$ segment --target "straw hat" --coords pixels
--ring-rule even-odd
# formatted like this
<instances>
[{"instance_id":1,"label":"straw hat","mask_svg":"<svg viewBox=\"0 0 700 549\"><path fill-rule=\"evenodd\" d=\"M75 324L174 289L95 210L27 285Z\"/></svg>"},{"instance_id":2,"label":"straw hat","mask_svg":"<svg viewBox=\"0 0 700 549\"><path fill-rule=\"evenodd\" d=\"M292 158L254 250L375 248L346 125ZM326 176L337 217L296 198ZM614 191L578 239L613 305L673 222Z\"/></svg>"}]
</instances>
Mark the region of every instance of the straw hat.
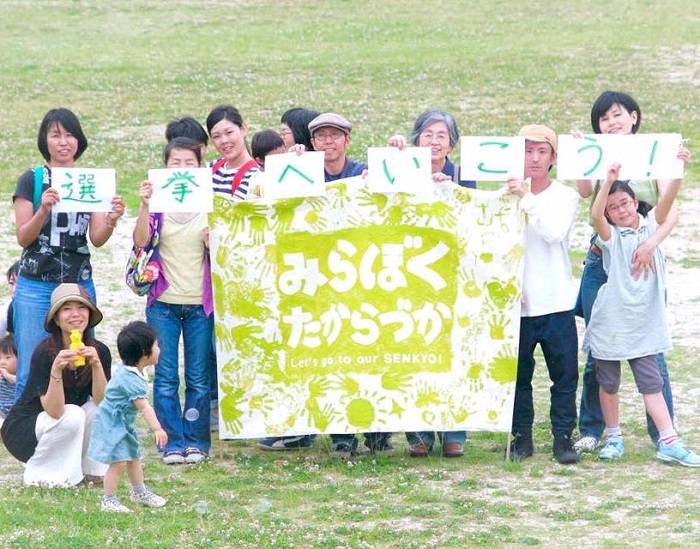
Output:
<instances>
[{"instance_id":1,"label":"straw hat","mask_svg":"<svg viewBox=\"0 0 700 549\"><path fill-rule=\"evenodd\" d=\"M62 283L52 292L50 308L46 316L44 326L46 331L50 331L54 317L61 307L68 302L77 302L81 303L90 309L88 327L93 327L102 321L103 315L90 298L85 289L81 285L74 283Z\"/></svg>"}]
</instances>

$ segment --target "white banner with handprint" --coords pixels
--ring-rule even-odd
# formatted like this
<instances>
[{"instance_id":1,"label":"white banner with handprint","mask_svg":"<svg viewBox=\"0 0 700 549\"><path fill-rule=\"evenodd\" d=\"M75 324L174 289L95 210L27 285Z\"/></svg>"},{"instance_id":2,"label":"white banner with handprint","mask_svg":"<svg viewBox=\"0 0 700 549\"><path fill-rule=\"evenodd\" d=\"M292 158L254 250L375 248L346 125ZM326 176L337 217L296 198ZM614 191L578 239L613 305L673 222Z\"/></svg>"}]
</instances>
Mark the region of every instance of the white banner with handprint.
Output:
<instances>
[{"instance_id":1,"label":"white banner with handprint","mask_svg":"<svg viewBox=\"0 0 700 549\"><path fill-rule=\"evenodd\" d=\"M248 438L277 435L379 431L467 430L510 431L516 376L525 223L517 199L499 192L472 190L446 183L434 185L434 192L420 195L371 193L364 187L352 188L342 182L330 185L324 197L238 202L217 196L210 223L219 379L220 438Z\"/></svg>"}]
</instances>

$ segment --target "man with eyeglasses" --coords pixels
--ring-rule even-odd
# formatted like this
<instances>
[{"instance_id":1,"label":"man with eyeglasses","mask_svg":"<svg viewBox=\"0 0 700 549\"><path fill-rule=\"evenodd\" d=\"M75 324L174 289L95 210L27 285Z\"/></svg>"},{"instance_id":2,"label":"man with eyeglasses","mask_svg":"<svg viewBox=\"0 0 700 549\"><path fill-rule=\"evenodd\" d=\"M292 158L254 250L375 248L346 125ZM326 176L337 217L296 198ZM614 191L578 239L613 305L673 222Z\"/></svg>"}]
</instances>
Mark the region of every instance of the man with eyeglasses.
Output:
<instances>
[{"instance_id":1,"label":"man with eyeglasses","mask_svg":"<svg viewBox=\"0 0 700 549\"><path fill-rule=\"evenodd\" d=\"M325 153L324 161L325 181L329 182L360 175L367 169L367 165L353 160L347 157L346 153L351 143L351 134L352 126L347 119L337 114L328 112L321 114L312 120L308 126L311 133L311 139L314 149Z\"/></svg>"},{"instance_id":2,"label":"man with eyeglasses","mask_svg":"<svg viewBox=\"0 0 700 549\"><path fill-rule=\"evenodd\" d=\"M346 152L351 143L351 134L352 126L347 119L337 114L328 112L319 115L308 124L314 149L325 153L324 161L325 181L330 182L350 177L362 175L363 171L367 169L367 165L348 158ZM363 445L359 446L357 437L353 434L330 434L331 442L330 453L332 457L347 459L359 453L370 452L374 454L392 454L394 449L390 442L391 433L372 432L364 434L365 440Z\"/></svg>"}]
</instances>

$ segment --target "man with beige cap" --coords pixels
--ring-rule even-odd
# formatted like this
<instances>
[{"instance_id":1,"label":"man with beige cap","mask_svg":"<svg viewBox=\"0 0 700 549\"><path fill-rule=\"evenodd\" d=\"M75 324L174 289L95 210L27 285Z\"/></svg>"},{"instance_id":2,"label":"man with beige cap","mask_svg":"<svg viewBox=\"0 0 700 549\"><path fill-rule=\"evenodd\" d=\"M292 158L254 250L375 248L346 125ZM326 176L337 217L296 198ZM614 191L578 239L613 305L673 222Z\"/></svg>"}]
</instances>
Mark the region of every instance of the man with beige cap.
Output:
<instances>
[{"instance_id":1,"label":"man with beige cap","mask_svg":"<svg viewBox=\"0 0 700 549\"><path fill-rule=\"evenodd\" d=\"M571 435L576 423L576 394L578 379L578 340L573 310L576 298L568 250L570 232L576 217L578 193L548 175L556 161L557 135L551 128L541 125L527 125L520 130L519 135L525 138L525 181L514 179L508 181L508 191L521 197L521 209L527 214L526 240L518 366L512 426L514 439L511 445L511 459L521 460L531 456L534 451L532 436L534 413L532 390L532 379L535 365L534 352L537 343L541 347L552 383L550 390L550 418L553 437L553 453L559 464L577 463L579 456L572 446Z\"/></svg>"},{"instance_id":2,"label":"man with beige cap","mask_svg":"<svg viewBox=\"0 0 700 549\"><path fill-rule=\"evenodd\" d=\"M360 175L368 166L348 158L346 154L352 140L351 135L352 126L347 119L335 113L328 112L319 115L310 122L308 126L311 134L311 140L315 150L325 152L324 161L325 181L329 182Z\"/></svg>"}]
</instances>

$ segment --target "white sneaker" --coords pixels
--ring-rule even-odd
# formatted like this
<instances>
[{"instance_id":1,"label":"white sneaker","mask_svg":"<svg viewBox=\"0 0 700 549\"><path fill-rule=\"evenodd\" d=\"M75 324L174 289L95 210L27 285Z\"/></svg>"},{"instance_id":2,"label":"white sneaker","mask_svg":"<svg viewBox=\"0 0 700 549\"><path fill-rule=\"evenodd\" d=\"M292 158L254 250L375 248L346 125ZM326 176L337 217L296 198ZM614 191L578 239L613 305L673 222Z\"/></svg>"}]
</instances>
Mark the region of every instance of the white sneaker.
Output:
<instances>
[{"instance_id":1,"label":"white sneaker","mask_svg":"<svg viewBox=\"0 0 700 549\"><path fill-rule=\"evenodd\" d=\"M170 465L177 464L181 464L185 462L185 457L183 452L177 451L166 451L162 457L162 461L166 464Z\"/></svg>"},{"instance_id":2,"label":"white sneaker","mask_svg":"<svg viewBox=\"0 0 700 549\"><path fill-rule=\"evenodd\" d=\"M150 507L160 507L164 506L168 501L164 498L155 494L148 489L147 488L144 492L136 494L132 489L130 496L131 501Z\"/></svg>"},{"instance_id":3,"label":"white sneaker","mask_svg":"<svg viewBox=\"0 0 700 549\"><path fill-rule=\"evenodd\" d=\"M107 498L109 499L102 498L101 503L101 510L105 512L127 513L131 513L133 511L121 503L117 497L111 498Z\"/></svg>"},{"instance_id":4,"label":"white sneaker","mask_svg":"<svg viewBox=\"0 0 700 549\"><path fill-rule=\"evenodd\" d=\"M185 451L184 462L190 464L195 464L199 463L203 461L207 458L206 454L200 450L196 448L188 447Z\"/></svg>"},{"instance_id":5,"label":"white sneaker","mask_svg":"<svg viewBox=\"0 0 700 549\"><path fill-rule=\"evenodd\" d=\"M595 451L599 444L599 440L593 436L583 436L574 444L574 448L577 453L591 452Z\"/></svg>"}]
</instances>

